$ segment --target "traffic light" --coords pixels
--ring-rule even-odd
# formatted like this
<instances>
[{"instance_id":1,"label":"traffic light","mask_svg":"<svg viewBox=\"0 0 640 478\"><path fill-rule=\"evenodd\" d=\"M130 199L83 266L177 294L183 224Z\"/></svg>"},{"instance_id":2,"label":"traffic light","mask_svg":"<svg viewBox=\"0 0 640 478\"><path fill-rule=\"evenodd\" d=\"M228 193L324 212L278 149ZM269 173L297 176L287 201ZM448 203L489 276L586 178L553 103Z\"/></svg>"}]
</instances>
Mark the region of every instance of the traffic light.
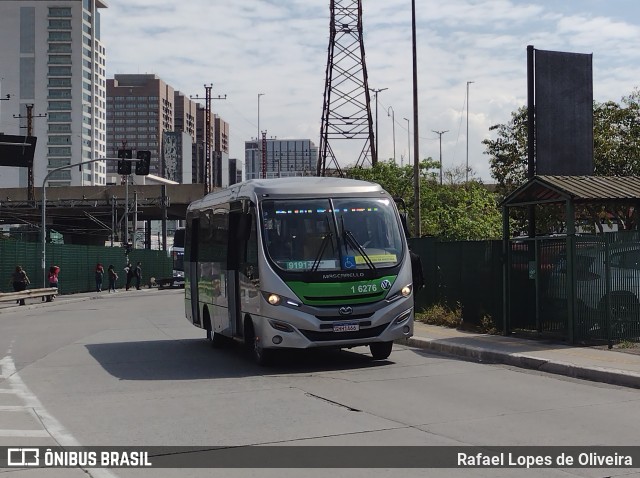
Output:
<instances>
[{"instance_id":1,"label":"traffic light","mask_svg":"<svg viewBox=\"0 0 640 478\"><path fill-rule=\"evenodd\" d=\"M150 171L151 152L146 150L141 151L137 151L137 160L135 168L135 174L140 175L148 175Z\"/></svg>"},{"instance_id":2,"label":"traffic light","mask_svg":"<svg viewBox=\"0 0 640 478\"><path fill-rule=\"evenodd\" d=\"M118 174L123 175L130 175L132 171L131 161L125 161L128 159L132 159L132 149L119 149L118 152L118 158L121 158L118 162Z\"/></svg>"}]
</instances>

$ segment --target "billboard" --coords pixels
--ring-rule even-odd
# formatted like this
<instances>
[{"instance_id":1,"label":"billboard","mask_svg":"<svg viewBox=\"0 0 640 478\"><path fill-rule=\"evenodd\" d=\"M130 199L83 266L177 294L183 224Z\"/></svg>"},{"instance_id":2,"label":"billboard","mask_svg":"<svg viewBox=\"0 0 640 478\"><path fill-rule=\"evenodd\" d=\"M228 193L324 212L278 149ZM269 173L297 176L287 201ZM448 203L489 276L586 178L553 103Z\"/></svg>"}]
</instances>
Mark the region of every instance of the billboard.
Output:
<instances>
[{"instance_id":1,"label":"billboard","mask_svg":"<svg viewBox=\"0 0 640 478\"><path fill-rule=\"evenodd\" d=\"M23 167L32 167L37 139L37 137L31 136L20 136L0 134L0 166Z\"/></svg>"},{"instance_id":2,"label":"billboard","mask_svg":"<svg viewBox=\"0 0 640 478\"><path fill-rule=\"evenodd\" d=\"M593 104L592 55L540 50L535 49L535 101L536 175L593 175Z\"/></svg>"}]
</instances>

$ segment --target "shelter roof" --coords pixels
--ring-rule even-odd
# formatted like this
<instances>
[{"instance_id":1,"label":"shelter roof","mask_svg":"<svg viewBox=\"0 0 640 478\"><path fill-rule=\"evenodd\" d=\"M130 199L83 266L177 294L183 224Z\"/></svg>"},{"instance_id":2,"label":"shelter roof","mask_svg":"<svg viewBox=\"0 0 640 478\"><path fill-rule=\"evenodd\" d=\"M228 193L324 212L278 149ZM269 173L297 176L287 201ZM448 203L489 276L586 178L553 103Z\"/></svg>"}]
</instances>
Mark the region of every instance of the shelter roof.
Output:
<instances>
[{"instance_id":1,"label":"shelter roof","mask_svg":"<svg viewBox=\"0 0 640 478\"><path fill-rule=\"evenodd\" d=\"M605 176L536 176L510 194L503 200L502 205L507 207L546 203L558 203L571 200L575 203L586 203L620 201L631 201L640 199L640 176L615 177Z\"/></svg>"}]
</instances>

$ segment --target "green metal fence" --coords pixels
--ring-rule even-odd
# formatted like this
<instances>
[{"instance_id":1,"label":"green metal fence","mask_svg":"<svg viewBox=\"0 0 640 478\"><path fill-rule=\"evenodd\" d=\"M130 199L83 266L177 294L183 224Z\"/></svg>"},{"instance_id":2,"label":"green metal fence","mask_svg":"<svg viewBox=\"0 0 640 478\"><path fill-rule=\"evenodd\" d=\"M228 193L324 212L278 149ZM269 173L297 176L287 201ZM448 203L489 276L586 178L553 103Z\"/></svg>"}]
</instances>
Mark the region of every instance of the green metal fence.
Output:
<instances>
[{"instance_id":1,"label":"green metal fence","mask_svg":"<svg viewBox=\"0 0 640 478\"><path fill-rule=\"evenodd\" d=\"M508 329L549 333L574 343L617 342L625 340L638 342L640 337L640 236L634 231L592 235L580 235L558 238L538 237L534 239L520 239L510 241L509 274Z\"/></svg>"},{"instance_id":2,"label":"green metal fence","mask_svg":"<svg viewBox=\"0 0 640 478\"><path fill-rule=\"evenodd\" d=\"M411 249L421 257L425 279L425 288L418 293L416 299L416 310L424 309L434 304L443 304L453 308L461 304L465 322L479 324L485 316L491 317L496 325L503 323L502 246L502 241L466 241L440 242L433 238L421 238L409 240Z\"/></svg>"},{"instance_id":3,"label":"green metal fence","mask_svg":"<svg viewBox=\"0 0 640 478\"><path fill-rule=\"evenodd\" d=\"M95 290L95 267L98 262L102 263L105 269L104 288L107 289L108 281L106 273L108 265L113 265L119 276L117 287L123 287L125 283L124 269L127 258L122 248L114 248L93 246L46 244L47 271L50 265L60 266L59 284L60 294L84 292ZM31 280L31 287L41 287L45 285L41 265L42 247L40 243L9 240L0 240L0 291L6 292L13 290L10 282L11 274L17 265L22 265ZM164 278L172 276L172 261L164 251L135 249L129 255L129 261L135 265L139 260L142 264L143 284L149 283L150 278Z\"/></svg>"}]
</instances>

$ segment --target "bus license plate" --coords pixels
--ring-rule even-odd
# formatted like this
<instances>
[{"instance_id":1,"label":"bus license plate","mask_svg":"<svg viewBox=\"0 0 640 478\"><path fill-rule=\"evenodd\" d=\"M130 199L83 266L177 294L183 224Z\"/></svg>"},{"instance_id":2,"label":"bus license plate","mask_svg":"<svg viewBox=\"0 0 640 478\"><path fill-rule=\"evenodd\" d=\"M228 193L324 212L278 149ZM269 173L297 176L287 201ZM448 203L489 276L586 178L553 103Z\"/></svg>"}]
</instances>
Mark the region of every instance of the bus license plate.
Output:
<instances>
[{"instance_id":1,"label":"bus license plate","mask_svg":"<svg viewBox=\"0 0 640 478\"><path fill-rule=\"evenodd\" d=\"M333 332L344 332L359 331L359 324L357 323L342 323L338 324L334 324L333 327Z\"/></svg>"}]
</instances>

